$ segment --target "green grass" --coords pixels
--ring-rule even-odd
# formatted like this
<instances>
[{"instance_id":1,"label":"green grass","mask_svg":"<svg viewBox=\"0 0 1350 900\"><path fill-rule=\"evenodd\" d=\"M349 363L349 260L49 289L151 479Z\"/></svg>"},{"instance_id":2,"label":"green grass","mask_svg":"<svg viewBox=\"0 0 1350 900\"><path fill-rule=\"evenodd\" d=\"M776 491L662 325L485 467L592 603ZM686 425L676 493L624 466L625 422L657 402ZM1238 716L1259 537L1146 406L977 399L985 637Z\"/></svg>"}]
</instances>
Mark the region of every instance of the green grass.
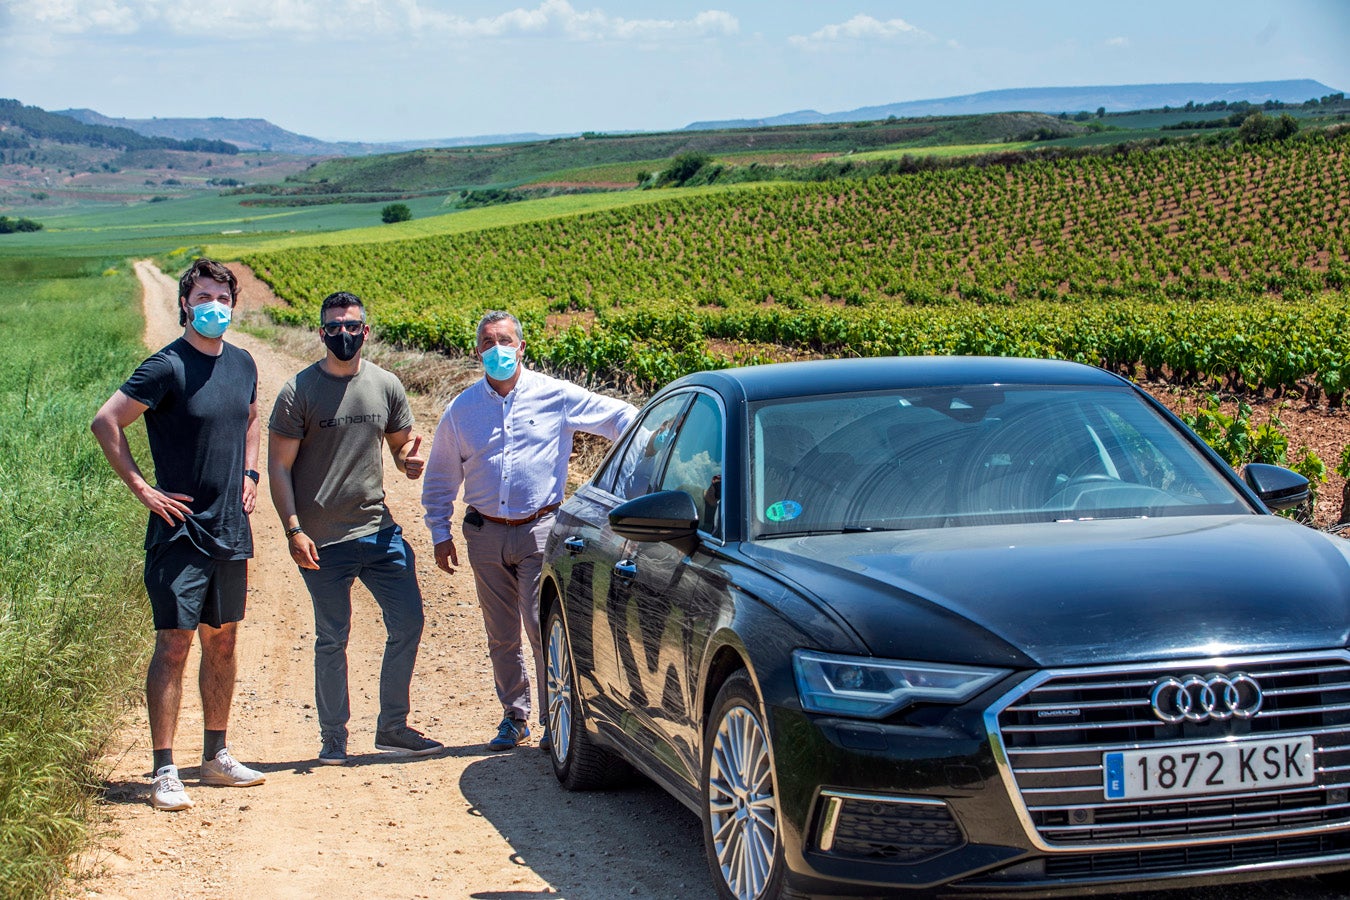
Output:
<instances>
[{"instance_id":1,"label":"green grass","mask_svg":"<svg viewBox=\"0 0 1350 900\"><path fill-rule=\"evenodd\" d=\"M100 788L98 760L132 694L152 633L140 579L145 514L113 473L87 428L94 412L142 357L136 285L125 268L110 276L88 275L87 262L51 260L30 264L21 279L15 265L0 266L0 403L7 412L0 430L0 452L7 474L0 484L0 555L6 562L0 570L0 883L7 898L47 897L65 873L67 861L85 839L87 806Z\"/></svg>"},{"instance_id":2,"label":"green grass","mask_svg":"<svg viewBox=\"0 0 1350 900\"><path fill-rule=\"evenodd\" d=\"M0 236L0 261L76 257L106 259L111 263L132 258L165 256L178 249L211 246L214 254L229 260L254 247L274 236L304 236L321 243L347 240L334 236L355 229L369 228L368 240L392 240L412 234L439 233L444 224L423 232L423 220L445 218L445 198L420 198L404 201L413 211L413 221L394 226L382 224L379 213L385 203L337 204L308 207L245 207L239 201L250 198L214 196L127 206L88 205L40 216L44 231Z\"/></svg>"},{"instance_id":3,"label":"green grass","mask_svg":"<svg viewBox=\"0 0 1350 900\"><path fill-rule=\"evenodd\" d=\"M923 157L954 158L1015 151L1038 145L1034 141L949 145L939 146L897 148L851 154L848 159L856 161L883 159L900 159L906 156Z\"/></svg>"},{"instance_id":4,"label":"green grass","mask_svg":"<svg viewBox=\"0 0 1350 900\"><path fill-rule=\"evenodd\" d=\"M347 204L289 208L257 208L240 206L240 197L213 197L109 209L88 207L43 219L44 231L0 236L0 272L16 273L30 260L81 257L89 267L104 268L130 258L180 256L188 251L228 260L256 252L305 247L376 243L476 231L655 202L675 196L692 197L733 189L738 186L712 187L567 195L463 211L447 212L443 198L422 198L405 201L415 212L412 221L390 225L379 222L379 212L384 204Z\"/></svg>"},{"instance_id":5,"label":"green grass","mask_svg":"<svg viewBox=\"0 0 1350 900\"><path fill-rule=\"evenodd\" d=\"M669 158L652 160L587 166L557 171L523 186L528 187L532 184L543 184L566 183L611 185L620 184L634 188L637 184L637 176L639 172L655 172L665 168L670 162Z\"/></svg>"},{"instance_id":6,"label":"green grass","mask_svg":"<svg viewBox=\"0 0 1350 900\"><path fill-rule=\"evenodd\" d=\"M469 210L413 220L409 222L348 230L339 234L315 233L271 237L259 235L229 240L218 239L205 243L203 251L206 255L229 259L258 252L268 252L306 247L362 245L466 233L583 215L589 213L652 204L678 197L690 199L735 190L752 190L769 186L772 181L753 184L639 191L625 191L567 195Z\"/></svg>"},{"instance_id":7,"label":"green grass","mask_svg":"<svg viewBox=\"0 0 1350 900\"><path fill-rule=\"evenodd\" d=\"M248 240L260 234L285 234L295 232L326 232L381 225L380 213L386 202L330 204L298 207L244 206L241 201L261 199L247 196L212 196L126 205L92 205L38 216L45 229L40 232L2 236L21 239L0 241L0 254L7 248L28 248L59 247L62 254L75 250L144 244L178 244L190 240ZM413 210L414 219L444 213L445 197L423 197L403 201Z\"/></svg>"},{"instance_id":8,"label":"green grass","mask_svg":"<svg viewBox=\"0 0 1350 900\"><path fill-rule=\"evenodd\" d=\"M1212 134L1216 132L1162 131L1141 128L1135 129L1106 130L1091 134L1042 142L1037 146L1058 147L1101 147L1143 141L1155 141L1161 138L1176 140L1197 133Z\"/></svg>"}]
</instances>

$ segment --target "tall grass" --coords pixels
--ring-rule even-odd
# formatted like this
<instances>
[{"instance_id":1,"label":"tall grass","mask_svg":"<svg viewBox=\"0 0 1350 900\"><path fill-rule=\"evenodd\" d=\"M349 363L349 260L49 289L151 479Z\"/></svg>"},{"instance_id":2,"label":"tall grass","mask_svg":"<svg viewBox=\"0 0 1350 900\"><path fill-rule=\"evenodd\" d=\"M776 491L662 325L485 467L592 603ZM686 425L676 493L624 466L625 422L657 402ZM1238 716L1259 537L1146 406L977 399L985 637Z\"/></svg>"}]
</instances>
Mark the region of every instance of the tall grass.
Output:
<instances>
[{"instance_id":1,"label":"tall grass","mask_svg":"<svg viewBox=\"0 0 1350 900\"><path fill-rule=\"evenodd\" d=\"M145 514L110 469L87 428L96 409L146 353L141 346L136 284L128 271L90 276L81 264L49 259L22 269L0 265L0 457L6 476L0 480L0 737L0 894L8 898L46 897L66 872L67 862L86 837L88 808L99 787L98 759L135 689L152 633L139 576Z\"/></svg>"}]
</instances>

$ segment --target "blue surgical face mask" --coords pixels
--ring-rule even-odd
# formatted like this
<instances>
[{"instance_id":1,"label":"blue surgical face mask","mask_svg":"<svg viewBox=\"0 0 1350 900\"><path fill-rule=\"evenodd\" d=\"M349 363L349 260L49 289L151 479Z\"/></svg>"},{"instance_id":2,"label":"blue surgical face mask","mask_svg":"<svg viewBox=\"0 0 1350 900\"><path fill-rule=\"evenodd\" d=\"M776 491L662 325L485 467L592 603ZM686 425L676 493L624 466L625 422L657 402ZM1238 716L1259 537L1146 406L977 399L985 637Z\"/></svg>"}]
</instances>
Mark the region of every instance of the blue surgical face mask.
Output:
<instances>
[{"instance_id":1,"label":"blue surgical face mask","mask_svg":"<svg viewBox=\"0 0 1350 900\"><path fill-rule=\"evenodd\" d=\"M219 338L225 333L231 321L232 311L230 306L218 301L208 301L191 308L192 314L191 322L194 329L203 337L212 339Z\"/></svg>"},{"instance_id":2,"label":"blue surgical face mask","mask_svg":"<svg viewBox=\"0 0 1350 900\"><path fill-rule=\"evenodd\" d=\"M481 353L481 361L485 372L489 378L498 381L505 381L510 379L516 370L518 362L518 349L503 345L495 345Z\"/></svg>"}]
</instances>

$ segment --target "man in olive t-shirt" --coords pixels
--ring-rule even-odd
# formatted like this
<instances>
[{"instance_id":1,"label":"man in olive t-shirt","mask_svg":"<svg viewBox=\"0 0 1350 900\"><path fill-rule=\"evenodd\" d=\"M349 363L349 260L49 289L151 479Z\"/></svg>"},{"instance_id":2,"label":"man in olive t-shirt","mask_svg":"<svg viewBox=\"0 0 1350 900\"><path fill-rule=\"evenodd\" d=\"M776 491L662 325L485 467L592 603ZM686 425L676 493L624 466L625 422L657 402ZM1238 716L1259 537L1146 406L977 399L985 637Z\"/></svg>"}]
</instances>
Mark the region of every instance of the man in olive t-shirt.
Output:
<instances>
[{"instance_id":1,"label":"man in olive t-shirt","mask_svg":"<svg viewBox=\"0 0 1350 900\"><path fill-rule=\"evenodd\" d=\"M315 614L315 688L321 736L320 764L345 764L350 713L346 650L351 620L351 585L359 577L381 607L387 635L380 681L380 709L375 738L375 748L407 755L430 755L445 748L408 726L410 684L423 626L423 600L416 580L413 553L387 509L383 484L382 447L387 443L396 466L413 480L422 474L421 438L412 436L413 417L403 388L397 377L360 357L369 330L361 300L347 292L329 295L322 303L320 337L326 347L326 357L297 374L279 393L269 421L269 479L274 503L285 527L290 551L310 592Z\"/></svg>"}]
</instances>

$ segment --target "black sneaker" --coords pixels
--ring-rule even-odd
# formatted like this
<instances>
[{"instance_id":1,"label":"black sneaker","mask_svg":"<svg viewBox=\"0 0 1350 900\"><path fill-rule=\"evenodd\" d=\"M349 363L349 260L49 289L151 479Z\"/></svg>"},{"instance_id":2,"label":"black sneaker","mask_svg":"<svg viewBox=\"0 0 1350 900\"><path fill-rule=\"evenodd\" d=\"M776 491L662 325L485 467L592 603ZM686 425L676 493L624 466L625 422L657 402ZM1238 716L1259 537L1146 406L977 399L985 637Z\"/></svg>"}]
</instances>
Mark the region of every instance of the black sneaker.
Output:
<instances>
[{"instance_id":1,"label":"black sneaker","mask_svg":"<svg viewBox=\"0 0 1350 900\"><path fill-rule=\"evenodd\" d=\"M434 754L444 750L444 744L426 737L420 732L405 725L389 731L377 731L375 738L375 746L377 750L394 752L402 755L423 756Z\"/></svg>"},{"instance_id":2,"label":"black sneaker","mask_svg":"<svg viewBox=\"0 0 1350 900\"><path fill-rule=\"evenodd\" d=\"M325 765L345 765L348 760L346 749L346 739L338 736L323 737L321 749L318 755L318 763Z\"/></svg>"}]
</instances>

